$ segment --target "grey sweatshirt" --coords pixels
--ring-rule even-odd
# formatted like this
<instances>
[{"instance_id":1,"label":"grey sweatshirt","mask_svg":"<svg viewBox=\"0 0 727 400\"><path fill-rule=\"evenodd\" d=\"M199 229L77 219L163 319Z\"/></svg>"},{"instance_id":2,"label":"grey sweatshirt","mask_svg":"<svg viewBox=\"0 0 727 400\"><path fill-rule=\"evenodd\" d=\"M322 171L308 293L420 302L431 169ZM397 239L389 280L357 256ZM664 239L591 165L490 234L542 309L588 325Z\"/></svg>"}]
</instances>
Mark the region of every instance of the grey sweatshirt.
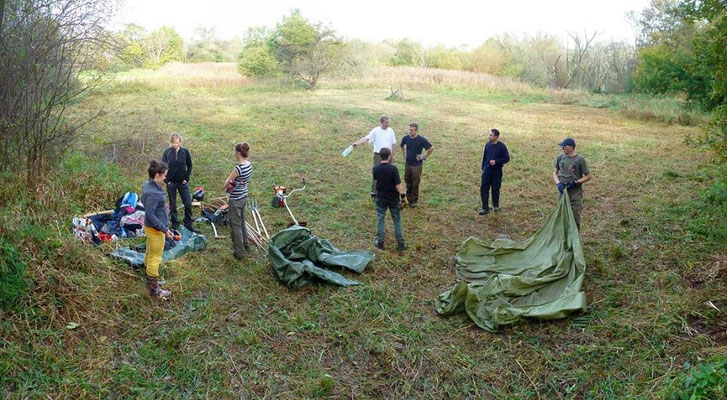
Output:
<instances>
[{"instance_id":1,"label":"grey sweatshirt","mask_svg":"<svg viewBox=\"0 0 727 400\"><path fill-rule=\"evenodd\" d=\"M168 229L168 220L167 211L165 205L165 195L163 189L155 182L151 178L142 184L142 191L141 202L143 203L145 210L145 226L151 227L160 231L166 233Z\"/></svg>"}]
</instances>

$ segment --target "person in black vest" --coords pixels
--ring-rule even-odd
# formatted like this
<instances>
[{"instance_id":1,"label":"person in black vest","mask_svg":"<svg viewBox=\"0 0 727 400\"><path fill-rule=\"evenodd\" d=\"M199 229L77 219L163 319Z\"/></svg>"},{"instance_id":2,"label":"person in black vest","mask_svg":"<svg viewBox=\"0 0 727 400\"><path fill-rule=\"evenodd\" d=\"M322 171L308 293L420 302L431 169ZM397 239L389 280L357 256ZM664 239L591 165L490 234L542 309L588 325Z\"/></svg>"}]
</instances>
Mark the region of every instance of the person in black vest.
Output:
<instances>
[{"instance_id":1,"label":"person in black vest","mask_svg":"<svg viewBox=\"0 0 727 400\"><path fill-rule=\"evenodd\" d=\"M482 171L480 192L482 204L482 208L478 215L485 215L489 213L488 197L491 188L492 193L493 211L499 211L500 188L502 181L502 168L510 159L507 147L499 139L500 133L498 129L491 129L483 154L482 163Z\"/></svg>"},{"instance_id":2,"label":"person in black vest","mask_svg":"<svg viewBox=\"0 0 727 400\"><path fill-rule=\"evenodd\" d=\"M192 210L192 203L189 188L189 182L192 170L192 159L189 151L181 146L181 136L175 133L170 136L171 146L163 153L162 160L168 167L168 173L165 181L167 185L167 190L169 198L170 214L173 229L178 229L179 223L177 211L176 193L178 191L185 209L184 218L184 226L193 233L199 233L199 231L193 227Z\"/></svg>"}]
</instances>

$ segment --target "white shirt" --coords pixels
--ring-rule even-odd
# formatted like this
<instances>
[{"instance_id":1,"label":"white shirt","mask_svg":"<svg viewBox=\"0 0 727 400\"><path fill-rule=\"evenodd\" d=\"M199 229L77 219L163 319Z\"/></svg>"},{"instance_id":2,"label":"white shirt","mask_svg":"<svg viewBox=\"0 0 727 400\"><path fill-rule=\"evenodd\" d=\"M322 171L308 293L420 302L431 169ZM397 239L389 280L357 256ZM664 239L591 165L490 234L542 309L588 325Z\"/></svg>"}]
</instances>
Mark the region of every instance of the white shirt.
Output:
<instances>
[{"instance_id":1,"label":"white shirt","mask_svg":"<svg viewBox=\"0 0 727 400\"><path fill-rule=\"evenodd\" d=\"M385 130L379 126L371 130L371 131L367 136L368 142L373 144L373 153L379 153L380 149L384 147L388 147L393 152L396 141L394 130L390 127Z\"/></svg>"}]
</instances>

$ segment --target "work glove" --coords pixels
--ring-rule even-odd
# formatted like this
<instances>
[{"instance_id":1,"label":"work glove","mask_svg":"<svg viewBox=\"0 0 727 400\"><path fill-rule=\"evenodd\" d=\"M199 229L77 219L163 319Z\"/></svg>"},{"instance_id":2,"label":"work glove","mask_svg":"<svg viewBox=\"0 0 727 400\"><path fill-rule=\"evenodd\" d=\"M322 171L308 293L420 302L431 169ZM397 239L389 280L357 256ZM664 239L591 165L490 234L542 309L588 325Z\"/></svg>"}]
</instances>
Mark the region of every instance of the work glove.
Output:
<instances>
[{"instance_id":1,"label":"work glove","mask_svg":"<svg viewBox=\"0 0 727 400\"><path fill-rule=\"evenodd\" d=\"M566 189L572 189L576 188L580 186L580 184L574 181L574 182L569 183L566 185Z\"/></svg>"},{"instance_id":2,"label":"work glove","mask_svg":"<svg viewBox=\"0 0 727 400\"><path fill-rule=\"evenodd\" d=\"M557 185L558 190L560 194L564 194L563 193L565 189L565 184L561 182L558 182Z\"/></svg>"},{"instance_id":3,"label":"work glove","mask_svg":"<svg viewBox=\"0 0 727 400\"><path fill-rule=\"evenodd\" d=\"M408 204L408 201L405 194L401 194L400 209L404 209Z\"/></svg>"},{"instance_id":4,"label":"work glove","mask_svg":"<svg viewBox=\"0 0 727 400\"><path fill-rule=\"evenodd\" d=\"M426 154L418 154L416 157L417 160L420 161L424 162L427 158Z\"/></svg>"}]
</instances>

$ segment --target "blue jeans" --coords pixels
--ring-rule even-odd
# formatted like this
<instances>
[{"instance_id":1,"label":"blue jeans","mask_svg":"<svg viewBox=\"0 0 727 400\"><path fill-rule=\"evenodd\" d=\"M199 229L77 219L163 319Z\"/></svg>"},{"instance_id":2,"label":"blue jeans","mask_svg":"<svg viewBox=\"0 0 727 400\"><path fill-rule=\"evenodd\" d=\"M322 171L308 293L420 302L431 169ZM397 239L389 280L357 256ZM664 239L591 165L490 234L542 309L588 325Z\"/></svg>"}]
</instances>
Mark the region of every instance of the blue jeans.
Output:
<instances>
[{"instance_id":1,"label":"blue jeans","mask_svg":"<svg viewBox=\"0 0 727 400\"><path fill-rule=\"evenodd\" d=\"M385 238L385 218L387 209L390 211L394 225L394 230L396 238L398 244L403 244L404 240L401 222L401 211L398 200L390 200L378 197L375 200L377 216L377 242L383 243Z\"/></svg>"}]
</instances>

